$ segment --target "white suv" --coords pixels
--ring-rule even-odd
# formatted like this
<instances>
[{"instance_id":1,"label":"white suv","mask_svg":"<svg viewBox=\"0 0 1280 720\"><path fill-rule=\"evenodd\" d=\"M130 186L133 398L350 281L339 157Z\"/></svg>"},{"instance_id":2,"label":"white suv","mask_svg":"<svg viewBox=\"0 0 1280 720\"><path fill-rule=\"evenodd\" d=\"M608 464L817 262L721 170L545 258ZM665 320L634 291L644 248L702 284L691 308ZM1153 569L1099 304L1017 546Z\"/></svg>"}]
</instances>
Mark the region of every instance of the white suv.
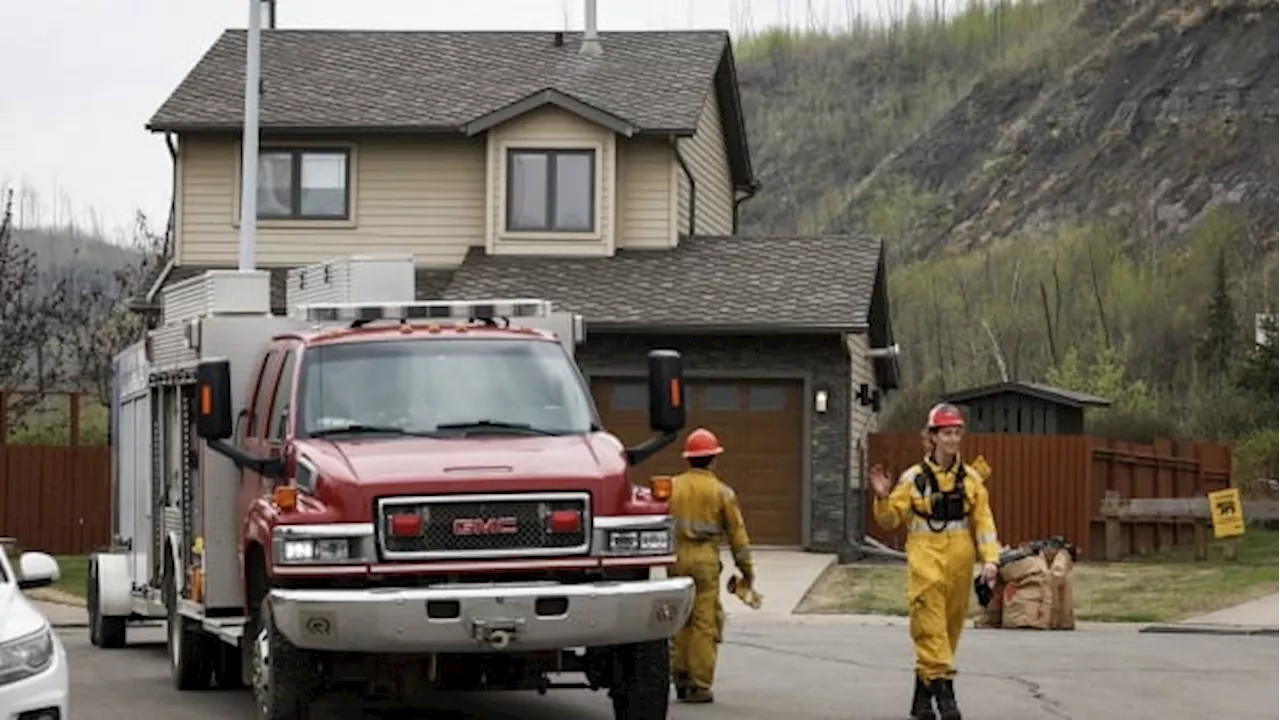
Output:
<instances>
[{"instance_id":1,"label":"white suv","mask_svg":"<svg viewBox=\"0 0 1280 720\"><path fill-rule=\"evenodd\" d=\"M18 562L21 575L16 575L4 549L0 545L0 720L69 720L69 677L65 649L50 623L37 608L28 601L22 590L50 585L59 579L60 573L56 560L45 553L23 553Z\"/></svg>"}]
</instances>

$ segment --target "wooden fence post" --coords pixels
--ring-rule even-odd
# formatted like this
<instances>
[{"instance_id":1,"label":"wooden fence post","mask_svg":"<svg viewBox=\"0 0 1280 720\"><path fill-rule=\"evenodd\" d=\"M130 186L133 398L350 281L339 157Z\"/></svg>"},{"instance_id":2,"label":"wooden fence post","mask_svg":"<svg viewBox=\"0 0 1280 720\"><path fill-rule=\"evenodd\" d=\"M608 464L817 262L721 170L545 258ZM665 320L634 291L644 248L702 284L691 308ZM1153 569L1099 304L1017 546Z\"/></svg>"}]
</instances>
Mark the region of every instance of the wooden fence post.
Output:
<instances>
[{"instance_id":1,"label":"wooden fence post","mask_svg":"<svg viewBox=\"0 0 1280 720\"><path fill-rule=\"evenodd\" d=\"M1105 518L1105 534L1104 557L1107 562L1117 562L1122 559L1123 553L1120 514L1123 505L1123 501L1115 490L1107 490L1100 508L1100 514Z\"/></svg>"},{"instance_id":2,"label":"wooden fence post","mask_svg":"<svg viewBox=\"0 0 1280 720\"><path fill-rule=\"evenodd\" d=\"M1208 544L1207 540L1208 532L1208 523L1198 519L1193 522L1194 548L1194 560L1199 561L1203 561L1207 560L1208 554Z\"/></svg>"}]
</instances>

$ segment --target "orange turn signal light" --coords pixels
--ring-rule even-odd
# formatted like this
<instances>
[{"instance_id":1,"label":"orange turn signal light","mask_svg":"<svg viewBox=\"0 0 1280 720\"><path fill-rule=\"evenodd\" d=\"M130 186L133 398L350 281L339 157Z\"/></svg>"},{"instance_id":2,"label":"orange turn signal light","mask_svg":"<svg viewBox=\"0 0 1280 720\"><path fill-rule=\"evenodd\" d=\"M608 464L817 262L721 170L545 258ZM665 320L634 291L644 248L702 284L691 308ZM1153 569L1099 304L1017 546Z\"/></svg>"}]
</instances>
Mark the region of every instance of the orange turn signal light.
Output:
<instances>
[{"instance_id":1,"label":"orange turn signal light","mask_svg":"<svg viewBox=\"0 0 1280 720\"><path fill-rule=\"evenodd\" d=\"M652 476L650 480L650 487L654 499L665 500L670 498L672 490L672 478L669 476Z\"/></svg>"},{"instance_id":2,"label":"orange turn signal light","mask_svg":"<svg viewBox=\"0 0 1280 720\"><path fill-rule=\"evenodd\" d=\"M295 508L297 504L298 489L294 486L281 486L274 489L273 494L273 499L276 505L284 510L291 510Z\"/></svg>"},{"instance_id":3,"label":"orange turn signal light","mask_svg":"<svg viewBox=\"0 0 1280 720\"><path fill-rule=\"evenodd\" d=\"M680 407L682 400L682 396L680 380L676 378L672 378L670 381L669 392L670 400L672 407Z\"/></svg>"}]
</instances>

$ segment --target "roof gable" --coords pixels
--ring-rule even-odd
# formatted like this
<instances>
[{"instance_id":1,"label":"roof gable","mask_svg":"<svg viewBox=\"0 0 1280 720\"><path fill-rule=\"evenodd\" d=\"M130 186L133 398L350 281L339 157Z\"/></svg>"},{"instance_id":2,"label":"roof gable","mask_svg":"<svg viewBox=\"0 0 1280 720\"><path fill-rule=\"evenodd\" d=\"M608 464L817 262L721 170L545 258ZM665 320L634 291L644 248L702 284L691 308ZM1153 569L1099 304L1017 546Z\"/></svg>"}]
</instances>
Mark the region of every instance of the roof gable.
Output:
<instances>
[{"instance_id":1,"label":"roof gable","mask_svg":"<svg viewBox=\"0 0 1280 720\"><path fill-rule=\"evenodd\" d=\"M729 36L725 31L599 32L603 55L581 55L581 33L300 30L263 30L260 123L263 132L422 133L475 133L549 102L612 129L632 129L635 134L692 136L709 89L714 88L720 102L735 187L755 188L743 122ZM246 31L226 30L149 120L149 130L179 132L240 131L243 125L243 84Z\"/></svg>"}]
</instances>

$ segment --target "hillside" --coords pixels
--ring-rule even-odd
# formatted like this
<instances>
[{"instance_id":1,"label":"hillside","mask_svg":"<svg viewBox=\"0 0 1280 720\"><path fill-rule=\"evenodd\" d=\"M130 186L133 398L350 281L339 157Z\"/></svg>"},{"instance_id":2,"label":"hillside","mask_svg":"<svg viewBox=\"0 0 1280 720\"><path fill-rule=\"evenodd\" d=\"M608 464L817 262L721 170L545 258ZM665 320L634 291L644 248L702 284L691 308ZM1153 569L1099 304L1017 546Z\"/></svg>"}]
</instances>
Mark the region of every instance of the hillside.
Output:
<instances>
[{"instance_id":1,"label":"hillside","mask_svg":"<svg viewBox=\"0 0 1280 720\"><path fill-rule=\"evenodd\" d=\"M1134 236L1178 237L1199 226L1209 207L1233 204L1253 223L1256 234L1273 236L1276 230L1277 164L1277 17L1275 1L1170 6L1163 2L1139 6L1093 49L1059 75L1049 74L1045 64L1028 73L989 76L918 139L880 166L876 175L859 185L843 212L831 221L836 226L865 224L865 199L888 193L897 182L932 197L912 234L913 251L929 254L943 245L971 247L992 238L1048 230L1062 222L1104 217L1118 220ZM1083 22L1098 14L1092 5Z\"/></svg>"},{"instance_id":2,"label":"hillside","mask_svg":"<svg viewBox=\"0 0 1280 720\"><path fill-rule=\"evenodd\" d=\"M857 27L840 33L771 32L745 39L737 48L750 138L764 190L743 208L743 231L758 233L874 232L889 239L893 311L907 386L895 401L890 425L912 426L937 392L1007 378L1053 382L1112 396L1117 406L1090 419L1094 429L1140 440L1158 434L1201 438L1240 437L1268 424L1273 446L1276 391L1240 380L1254 361L1254 314L1275 311L1277 292L1277 0L1046 0L1014 3L977 3L952 20L912 11L890 28Z\"/></svg>"}]
</instances>

